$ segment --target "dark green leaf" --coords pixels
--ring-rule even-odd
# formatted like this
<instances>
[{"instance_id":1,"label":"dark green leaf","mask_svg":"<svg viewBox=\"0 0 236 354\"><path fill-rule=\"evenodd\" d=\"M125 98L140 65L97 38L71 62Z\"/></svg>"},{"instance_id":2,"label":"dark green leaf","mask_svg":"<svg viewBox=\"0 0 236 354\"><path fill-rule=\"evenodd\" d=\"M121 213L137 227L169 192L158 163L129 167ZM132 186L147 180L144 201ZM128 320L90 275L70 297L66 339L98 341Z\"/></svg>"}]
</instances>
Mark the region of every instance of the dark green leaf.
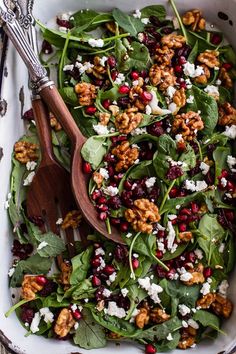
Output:
<instances>
[{"instance_id":1,"label":"dark green leaf","mask_svg":"<svg viewBox=\"0 0 236 354\"><path fill-rule=\"evenodd\" d=\"M58 302L57 297L58 296L54 293L44 298L44 297L40 299L42 302L42 307L54 307L52 308L68 307L70 305L70 301L68 300L63 300L62 302Z\"/></svg>"},{"instance_id":2,"label":"dark green leaf","mask_svg":"<svg viewBox=\"0 0 236 354\"><path fill-rule=\"evenodd\" d=\"M130 35L135 37L138 33L143 31L144 29L144 25L141 21L141 20L128 15L120 10L116 8L112 12L114 19L120 27L124 29L126 32L130 33Z\"/></svg>"},{"instance_id":3,"label":"dark green leaf","mask_svg":"<svg viewBox=\"0 0 236 354\"><path fill-rule=\"evenodd\" d=\"M222 105L226 102L232 102L233 98L233 94L232 90L230 90L222 86L219 86L219 104Z\"/></svg>"},{"instance_id":4,"label":"dark green leaf","mask_svg":"<svg viewBox=\"0 0 236 354\"><path fill-rule=\"evenodd\" d=\"M194 45L188 57L188 62L193 63L194 63L197 57L198 53L198 40L197 40Z\"/></svg>"},{"instance_id":5,"label":"dark green leaf","mask_svg":"<svg viewBox=\"0 0 236 354\"><path fill-rule=\"evenodd\" d=\"M105 154L106 154L107 149L106 142L107 138L106 137L92 136L86 141L81 150L81 154L84 160L90 163L93 169L96 170L101 163Z\"/></svg>"},{"instance_id":6,"label":"dark green leaf","mask_svg":"<svg viewBox=\"0 0 236 354\"><path fill-rule=\"evenodd\" d=\"M218 147L214 150L213 155L213 156L215 163L215 177L217 182L217 177L221 175L222 168L223 169L228 169L227 160L227 156L230 155L231 155L231 149L228 147Z\"/></svg>"},{"instance_id":7,"label":"dark green leaf","mask_svg":"<svg viewBox=\"0 0 236 354\"><path fill-rule=\"evenodd\" d=\"M40 233L34 235L36 239L39 243L44 242L48 244L41 249L37 249L39 255L44 258L51 257L55 257L65 251L65 244L63 240L57 235L51 232L49 232L44 234Z\"/></svg>"},{"instance_id":8,"label":"dark green leaf","mask_svg":"<svg viewBox=\"0 0 236 354\"><path fill-rule=\"evenodd\" d=\"M86 278L88 270L90 266L90 260L92 255L93 249L92 245L84 251L76 256L72 258L71 263L72 261L72 273L70 277L70 283L71 285L75 285L77 284Z\"/></svg>"},{"instance_id":9,"label":"dark green leaf","mask_svg":"<svg viewBox=\"0 0 236 354\"><path fill-rule=\"evenodd\" d=\"M81 132L84 136L88 138L94 136L94 132L93 125L95 125L98 123L97 119L85 117L83 114L83 111L80 109L72 109L71 113L75 120Z\"/></svg>"},{"instance_id":10,"label":"dark green leaf","mask_svg":"<svg viewBox=\"0 0 236 354\"><path fill-rule=\"evenodd\" d=\"M216 330L219 330L220 328L220 322L219 318L215 315L207 311L203 310L198 310L195 314L194 312L193 319L196 321L200 323L205 327L210 327Z\"/></svg>"},{"instance_id":11,"label":"dark green leaf","mask_svg":"<svg viewBox=\"0 0 236 354\"><path fill-rule=\"evenodd\" d=\"M78 104L78 98L75 92L73 87L65 87L59 90L60 94L65 102L70 105L75 106L79 105Z\"/></svg>"},{"instance_id":12,"label":"dark green leaf","mask_svg":"<svg viewBox=\"0 0 236 354\"><path fill-rule=\"evenodd\" d=\"M71 295L73 299L74 300L76 301L89 298L93 298L96 290L92 285L91 281L87 279L85 279L77 286L74 288L73 286L73 291Z\"/></svg>"},{"instance_id":13,"label":"dark green leaf","mask_svg":"<svg viewBox=\"0 0 236 354\"><path fill-rule=\"evenodd\" d=\"M166 10L164 6L162 5L149 5L151 6L147 6L142 9L141 10L142 18L149 18L151 16L155 16L160 20L161 20L165 19L166 15Z\"/></svg>"},{"instance_id":14,"label":"dark green leaf","mask_svg":"<svg viewBox=\"0 0 236 354\"><path fill-rule=\"evenodd\" d=\"M179 331L175 331L174 333L171 333L173 339L172 340L168 340L164 339L159 345L159 343L155 344L155 346L157 350L158 353L165 352L176 349L178 345L180 339L180 335Z\"/></svg>"},{"instance_id":15,"label":"dark green leaf","mask_svg":"<svg viewBox=\"0 0 236 354\"><path fill-rule=\"evenodd\" d=\"M140 339L144 339L150 341L158 341L164 339L168 336L169 333L172 333L178 330L182 327L182 322L178 317L174 317L169 320L161 324L157 325L154 326L146 330L144 330L140 333L138 334L138 338Z\"/></svg>"}]
</instances>

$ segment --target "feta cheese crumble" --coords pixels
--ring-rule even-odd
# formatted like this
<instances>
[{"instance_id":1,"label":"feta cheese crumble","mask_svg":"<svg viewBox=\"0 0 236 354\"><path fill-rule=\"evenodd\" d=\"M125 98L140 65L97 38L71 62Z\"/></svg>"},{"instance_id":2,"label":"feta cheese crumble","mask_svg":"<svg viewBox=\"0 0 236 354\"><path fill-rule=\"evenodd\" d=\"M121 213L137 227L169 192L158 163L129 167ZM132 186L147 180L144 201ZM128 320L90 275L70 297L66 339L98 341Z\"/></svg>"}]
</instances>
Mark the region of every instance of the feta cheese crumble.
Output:
<instances>
[{"instance_id":1,"label":"feta cheese crumble","mask_svg":"<svg viewBox=\"0 0 236 354\"><path fill-rule=\"evenodd\" d=\"M26 165L26 169L29 171L32 171L36 168L37 164L35 161L28 161Z\"/></svg>"},{"instance_id":2,"label":"feta cheese crumble","mask_svg":"<svg viewBox=\"0 0 236 354\"><path fill-rule=\"evenodd\" d=\"M180 304L179 306L178 304L179 312L182 316L184 316L190 313L191 312L190 308L183 304Z\"/></svg>"},{"instance_id":3,"label":"feta cheese crumble","mask_svg":"<svg viewBox=\"0 0 236 354\"><path fill-rule=\"evenodd\" d=\"M201 249L196 249L194 250L194 254L195 254L197 258L201 260L203 257L203 253Z\"/></svg>"},{"instance_id":4,"label":"feta cheese crumble","mask_svg":"<svg viewBox=\"0 0 236 354\"><path fill-rule=\"evenodd\" d=\"M114 84L120 85L125 79L125 78L124 74L120 73L119 73L116 78L114 82Z\"/></svg>"},{"instance_id":5,"label":"feta cheese crumble","mask_svg":"<svg viewBox=\"0 0 236 354\"><path fill-rule=\"evenodd\" d=\"M102 293L105 298L106 296L106 298L110 297L110 296L112 292L108 289L105 288L103 291L103 293Z\"/></svg>"},{"instance_id":6,"label":"feta cheese crumble","mask_svg":"<svg viewBox=\"0 0 236 354\"><path fill-rule=\"evenodd\" d=\"M106 255L105 254L105 252L102 247L100 247L96 249L95 252L95 256L101 255L100 256Z\"/></svg>"},{"instance_id":7,"label":"feta cheese crumble","mask_svg":"<svg viewBox=\"0 0 236 354\"><path fill-rule=\"evenodd\" d=\"M63 219L62 218L58 218L57 222L56 220L56 225L61 225L63 223Z\"/></svg>"},{"instance_id":8,"label":"feta cheese crumble","mask_svg":"<svg viewBox=\"0 0 236 354\"><path fill-rule=\"evenodd\" d=\"M201 170L203 175L205 175L209 172L210 168L210 166L204 162L201 162L200 166L199 166Z\"/></svg>"},{"instance_id":9,"label":"feta cheese crumble","mask_svg":"<svg viewBox=\"0 0 236 354\"><path fill-rule=\"evenodd\" d=\"M124 309L117 306L116 302L112 301L108 303L108 308L106 309L104 309L105 314L119 318L124 318L126 315L126 311Z\"/></svg>"},{"instance_id":10,"label":"feta cheese crumble","mask_svg":"<svg viewBox=\"0 0 236 354\"><path fill-rule=\"evenodd\" d=\"M208 282L204 282L206 283L203 283L203 285L200 291L203 295L203 296L208 294L209 292L210 294L210 284Z\"/></svg>"},{"instance_id":11,"label":"feta cheese crumble","mask_svg":"<svg viewBox=\"0 0 236 354\"><path fill-rule=\"evenodd\" d=\"M191 62L186 62L183 66L183 70L185 75L191 77L191 78L195 78L205 73L204 72L204 71L202 67L200 66L196 66L195 68L195 64L189 63Z\"/></svg>"},{"instance_id":12,"label":"feta cheese crumble","mask_svg":"<svg viewBox=\"0 0 236 354\"><path fill-rule=\"evenodd\" d=\"M109 179L109 175L108 170L104 168L100 168L99 171L99 172L105 180Z\"/></svg>"},{"instance_id":13,"label":"feta cheese crumble","mask_svg":"<svg viewBox=\"0 0 236 354\"><path fill-rule=\"evenodd\" d=\"M176 234L173 226L171 222L172 221L168 221L167 226L168 233L167 236L167 249L171 251L172 251L173 246Z\"/></svg>"},{"instance_id":14,"label":"feta cheese crumble","mask_svg":"<svg viewBox=\"0 0 236 354\"><path fill-rule=\"evenodd\" d=\"M142 14L141 15L141 11L138 9L137 8L133 14L133 17L136 18L140 19Z\"/></svg>"},{"instance_id":15,"label":"feta cheese crumble","mask_svg":"<svg viewBox=\"0 0 236 354\"><path fill-rule=\"evenodd\" d=\"M172 341L173 339L173 337L171 333L170 332L166 338L168 341Z\"/></svg>"},{"instance_id":16,"label":"feta cheese crumble","mask_svg":"<svg viewBox=\"0 0 236 354\"><path fill-rule=\"evenodd\" d=\"M117 195L119 193L119 189L117 187L109 186L105 188L103 188L103 190L106 195L113 196Z\"/></svg>"},{"instance_id":17,"label":"feta cheese crumble","mask_svg":"<svg viewBox=\"0 0 236 354\"><path fill-rule=\"evenodd\" d=\"M233 168L234 165L236 168L235 164L236 166L236 158L230 155L228 155L227 158L227 163L229 167L232 172L236 172L236 169Z\"/></svg>"},{"instance_id":18,"label":"feta cheese crumble","mask_svg":"<svg viewBox=\"0 0 236 354\"><path fill-rule=\"evenodd\" d=\"M63 67L63 71L73 71L74 67L74 65L72 64L68 65L66 65Z\"/></svg>"},{"instance_id":19,"label":"feta cheese crumble","mask_svg":"<svg viewBox=\"0 0 236 354\"><path fill-rule=\"evenodd\" d=\"M108 135L109 133L109 129L107 128L108 127L101 124L96 124L98 125L93 125L93 128L95 132L99 135Z\"/></svg>"},{"instance_id":20,"label":"feta cheese crumble","mask_svg":"<svg viewBox=\"0 0 236 354\"><path fill-rule=\"evenodd\" d=\"M192 104L194 101L194 97L195 96L191 95L187 98L186 102L189 104Z\"/></svg>"},{"instance_id":21,"label":"feta cheese crumble","mask_svg":"<svg viewBox=\"0 0 236 354\"><path fill-rule=\"evenodd\" d=\"M54 314L50 311L48 307L44 307L46 308L41 308L39 311L42 318L43 316L44 321L47 323L52 323L54 320Z\"/></svg>"},{"instance_id":22,"label":"feta cheese crumble","mask_svg":"<svg viewBox=\"0 0 236 354\"><path fill-rule=\"evenodd\" d=\"M46 241L43 241L38 245L37 250L40 250L46 247L48 244Z\"/></svg>"},{"instance_id":23,"label":"feta cheese crumble","mask_svg":"<svg viewBox=\"0 0 236 354\"><path fill-rule=\"evenodd\" d=\"M200 191L205 190L208 186L205 181L196 181L186 180L185 183L185 187L188 191L189 190L193 192L196 192Z\"/></svg>"},{"instance_id":24,"label":"feta cheese crumble","mask_svg":"<svg viewBox=\"0 0 236 354\"><path fill-rule=\"evenodd\" d=\"M123 297L126 297L129 292L130 291L126 288L122 288L124 289L121 289L121 294L122 292Z\"/></svg>"},{"instance_id":25,"label":"feta cheese crumble","mask_svg":"<svg viewBox=\"0 0 236 354\"><path fill-rule=\"evenodd\" d=\"M212 85L208 85L204 90L205 92L211 96L218 98L219 96L219 90L217 86Z\"/></svg>"},{"instance_id":26,"label":"feta cheese crumble","mask_svg":"<svg viewBox=\"0 0 236 354\"><path fill-rule=\"evenodd\" d=\"M161 301L158 295L160 293L163 291L163 288L160 286L154 283L151 284L149 276L144 278L140 278L139 277L138 282L141 287L142 288L147 291L147 292L150 297L154 302L155 303L160 303Z\"/></svg>"},{"instance_id":27,"label":"feta cheese crumble","mask_svg":"<svg viewBox=\"0 0 236 354\"><path fill-rule=\"evenodd\" d=\"M31 323L30 327L30 331L33 333L35 333L39 331L39 325L41 318L40 313L38 312L36 312Z\"/></svg>"},{"instance_id":28,"label":"feta cheese crumble","mask_svg":"<svg viewBox=\"0 0 236 354\"><path fill-rule=\"evenodd\" d=\"M23 185L26 186L30 185L32 182L35 175L35 172L30 172L26 178L27 179L24 179Z\"/></svg>"},{"instance_id":29,"label":"feta cheese crumble","mask_svg":"<svg viewBox=\"0 0 236 354\"><path fill-rule=\"evenodd\" d=\"M231 139L235 139L236 137L236 125L231 125L233 126L228 127L230 126L226 126L226 129L222 134L230 138Z\"/></svg>"},{"instance_id":30,"label":"feta cheese crumble","mask_svg":"<svg viewBox=\"0 0 236 354\"><path fill-rule=\"evenodd\" d=\"M224 297L226 297L228 288L229 288L229 284L227 280L223 280L220 284L218 289L220 294Z\"/></svg>"},{"instance_id":31,"label":"feta cheese crumble","mask_svg":"<svg viewBox=\"0 0 236 354\"><path fill-rule=\"evenodd\" d=\"M104 41L101 39L97 39L91 38L88 40L88 44L92 47L98 47L100 48L104 46Z\"/></svg>"},{"instance_id":32,"label":"feta cheese crumble","mask_svg":"<svg viewBox=\"0 0 236 354\"><path fill-rule=\"evenodd\" d=\"M153 187L154 186L156 181L156 177L151 177L149 178L145 181L145 184L148 189L149 188Z\"/></svg>"}]
</instances>

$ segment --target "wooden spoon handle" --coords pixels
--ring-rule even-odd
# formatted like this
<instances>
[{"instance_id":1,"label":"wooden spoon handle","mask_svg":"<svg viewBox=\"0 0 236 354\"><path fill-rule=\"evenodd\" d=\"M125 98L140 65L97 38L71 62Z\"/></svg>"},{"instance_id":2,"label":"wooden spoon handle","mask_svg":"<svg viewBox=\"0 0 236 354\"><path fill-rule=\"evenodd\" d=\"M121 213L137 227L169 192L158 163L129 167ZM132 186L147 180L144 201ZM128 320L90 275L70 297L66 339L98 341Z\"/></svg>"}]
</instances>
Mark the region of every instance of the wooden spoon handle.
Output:
<instances>
[{"instance_id":1,"label":"wooden spoon handle","mask_svg":"<svg viewBox=\"0 0 236 354\"><path fill-rule=\"evenodd\" d=\"M54 159L54 156L51 135L51 129L49 123L49 113L45 105L41 99L40 97L32 100L32 104L34 115L40 146L42 157L42 162L48 163L49 162Z\"/></svg>"},{"instance_id":2,"label":"wooden spoon handle","mask_svg":"<svg viewBox=\"0 0 236 354\"><path fill-rule=\"evenodd\" d=\"M73 145L77 144L78 146L82 146L87 139L82 135L72 116L63 100L55 86L56 85L52 85L44 88L39 92L40 95L44 101L58 120L62 126L69 137Z\"/></svg>"}]
</instances>

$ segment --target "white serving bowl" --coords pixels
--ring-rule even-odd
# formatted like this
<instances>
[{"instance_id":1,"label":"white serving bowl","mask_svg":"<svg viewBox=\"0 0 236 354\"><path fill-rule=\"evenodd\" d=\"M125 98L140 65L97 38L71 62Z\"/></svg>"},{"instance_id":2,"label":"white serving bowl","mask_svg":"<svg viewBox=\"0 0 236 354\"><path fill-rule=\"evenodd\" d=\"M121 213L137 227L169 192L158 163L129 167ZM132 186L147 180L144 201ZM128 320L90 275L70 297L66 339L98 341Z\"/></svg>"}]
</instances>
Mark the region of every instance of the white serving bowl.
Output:
<instances>
[{"instance_id":1,"label":"white serving bowl","mask_svg":"<svg viewBox=\"0 0 236 354\"><path fill-rule=\"evenodd\" d=\"M12 243L12 232L4 205L9 189L9 178L11 167L11 155L14 144L24 131L24 124L21 118L21 109L25 111L30 107L30 97L28 89L28 75L23 63L10 45L8 51L6 66L8 74L4 79L2 98L6 100L8 105L6 114L0 118L0 145L3 149L3 157L0 163L0 223L1 227L0 240L0 257L1 263L0 282L1 286L0 305L0 339L9 351L13 353L38 354L46 353L51 354L82 354L86 353L99 354L118 354L127 353L132 354L143 353L143 347L128 343L121 343L120 347L111 342L107 348L88 351L81 349L66 341L58 341L41 337L35 335L25 338L25 331L21 326L14 313L7 320L3 314L11 307L11 299L8 284L8 278L7 274L10 266L12 256L10 251ZM125 11L129 11L141 8L147 5L156 4L166 4L169 15L173 15L170 5L164 0L138 0L134 1L124 0L117 1L113 0L66 0L36 0L34 9L35 17L39 18L42 22L46 22L57 14L68 10L73 11L84 8L89 8L101 11L110 10L116 6ZM223 32L236 49L236 0L197 0L193 1L176 0L177 6L180 12L193 8L203 9L204 15L211 24L217 25ZM185 353L212 354L233 354L236 350L236 311L234 311L230 319L225 322L223 329L228 335L220 335L215 341L204 341L194 349L185 350ZM236 292L236 272L231 276L230 297L234 302ZM219 19L218 12L225 12L230 19L226 21ZM22 98L24 92L24 106L22 109L19 97L20 89ZM173 354L180 353L177 349Z\"/></svg>"}]
</instances>

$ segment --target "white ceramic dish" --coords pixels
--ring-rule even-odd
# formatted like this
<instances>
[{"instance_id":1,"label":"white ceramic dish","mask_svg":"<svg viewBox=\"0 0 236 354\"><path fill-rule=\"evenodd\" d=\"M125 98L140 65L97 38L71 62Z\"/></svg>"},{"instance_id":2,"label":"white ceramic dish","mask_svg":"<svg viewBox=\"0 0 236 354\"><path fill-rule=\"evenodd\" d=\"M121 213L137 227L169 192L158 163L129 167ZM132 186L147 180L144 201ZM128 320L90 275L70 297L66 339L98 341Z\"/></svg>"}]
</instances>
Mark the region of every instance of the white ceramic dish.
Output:
<instances>
[{"instance_id":1,"label":"white ceramic dish","mask_svg":"<svg viewBox=\"0 0 236 354\"><path fill-rule=\"evenodd\" d=\"M27 338L24 337L25 331L20 325L14 314L7 319L3 315L11 305L11 300L8 285L8 270L11 263L11 254L12 234L4 204L8 193L11 164L11 154L14 143L22 134L24 130L24 125L21 119L21 103L18 95L21 89L21 101L24 92L24 111L29 108L28 74L26 69L10 44L8 51L6 67L8 74L4 79L2 96L8 104L6 114L0 118L0 145L3 149L3 157L0 163L0 223L1 227L0 240L0 255L1 263L0 282L1 286L0 309L0 339L11 353L40 354L44 353L55 354L89 353L96 354L117 354L127 353L131 354L142 353L143 348L127 343L122 343L119 347L112 343L106 348L89 351L83 350L67 342L61 341L49 340L33 335ZM102 11L118 7L124 11L128 11L141 8L147 5L159 3L166 4L170 15L173 14L166 0L138 0L134 2L125 0L79 0L66 0L49 0L36 0L34 12L37 18L44 22L53 17L58 13L70 10L74 11L82 8L90 8ZM193 7L202 9L208 21L218 26L228 38L229 42L233 44L236 50L236 0L195 0L194 2L186 0L176 0L177 6L181 12ZM228 334L225 336L221 335L214 341L204 342L194 349L186 350L185 353L212 354L233 354L236 350L236 311L234 311L230 319L226 321L223 329ZM236 270L231 279L230 296L233 301L236 293ZM228 20L220 20L217 12L223 12L230 16ZM180 351L172 351L174 354Z\"/></svg>"}]
</instances>

